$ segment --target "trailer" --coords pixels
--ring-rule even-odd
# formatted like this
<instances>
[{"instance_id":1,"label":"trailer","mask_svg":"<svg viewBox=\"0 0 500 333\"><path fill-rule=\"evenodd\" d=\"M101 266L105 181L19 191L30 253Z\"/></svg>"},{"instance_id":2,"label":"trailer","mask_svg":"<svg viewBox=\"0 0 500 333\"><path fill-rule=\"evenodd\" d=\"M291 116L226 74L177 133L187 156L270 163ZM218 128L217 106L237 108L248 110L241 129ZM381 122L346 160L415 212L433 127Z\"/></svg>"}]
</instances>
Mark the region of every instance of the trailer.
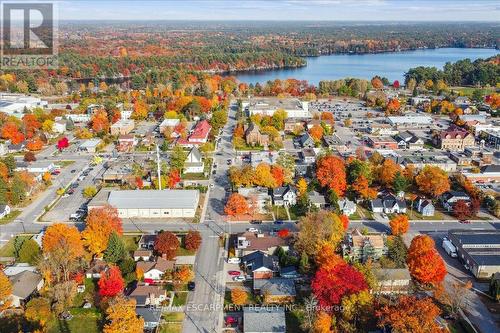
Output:
<instances>
[{"instance_id":1,"label":"trailer","mask_svg":"<svg viewBox=\"0 0 500 333\"><path fill-rule=\"evenodd\" d=\"M450 257L455 258L457 257L457 252L456 248L451 242L448 238L444 237L442 243L442 247Z\"/></svg>"}]
</instances>

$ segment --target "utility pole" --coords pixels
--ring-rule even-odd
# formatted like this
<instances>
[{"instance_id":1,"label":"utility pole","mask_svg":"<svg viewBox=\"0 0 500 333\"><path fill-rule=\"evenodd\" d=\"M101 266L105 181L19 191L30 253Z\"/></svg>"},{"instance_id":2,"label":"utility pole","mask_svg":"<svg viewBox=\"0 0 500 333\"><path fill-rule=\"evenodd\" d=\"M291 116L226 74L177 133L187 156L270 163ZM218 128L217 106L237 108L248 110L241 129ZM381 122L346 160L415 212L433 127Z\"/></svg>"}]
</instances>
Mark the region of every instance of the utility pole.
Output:
<instances>
[{"instance_id":1,"label":"utility pole","mask_svg":"<svg viewBox=\"0 0 500 333\"><path fill-rule=\"evenodd\" d=\"M160 156L158 144L156 144L156 148L157 162L157 170L158 184L159 190L162 190L161 182L161 178L160 161Z\"/></svg>"}]
</instances>

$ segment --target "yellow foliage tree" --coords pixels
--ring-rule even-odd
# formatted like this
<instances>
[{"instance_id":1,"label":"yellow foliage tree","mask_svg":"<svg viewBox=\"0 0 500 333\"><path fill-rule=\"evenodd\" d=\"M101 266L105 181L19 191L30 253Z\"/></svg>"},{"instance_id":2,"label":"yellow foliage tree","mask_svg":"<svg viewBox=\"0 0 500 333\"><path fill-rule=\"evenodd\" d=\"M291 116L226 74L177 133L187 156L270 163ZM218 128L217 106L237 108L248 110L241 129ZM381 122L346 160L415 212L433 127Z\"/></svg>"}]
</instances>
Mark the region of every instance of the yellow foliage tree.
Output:
<instances>
[{"instance_id":1,"label":"yellow foliage tree","mask_svg":"<svg viewBox=\"0 0 500 333\"><path fill-rule=\"evenodd\" d=\"M135 309L136 301L133 299L126 300L123 296L118 296L110 301L109 307L107 308L106 313L107 324L103 327L103 333L121 333L125 332L130 333L142 333L144 328L144 320L136 315Z\"/></svg>"},{"instance_id":2,"label":"yellow foliage tree","mask_svg":"<svg viewBox=\"0 0 500 333\"><path fill-rule=\"evenodd\" d=\"M248 298L248 295L246 291L240 288L233 288L231 291L231 299L234 304L238 305L242 305L246 303Z\"/></svg>"},{"instance_id":3,"label":"yellow foliage tree","mask_svg":"<svg viewBox=\"0 0 500 333\"><path fill-rule=\"evenodd\" d=\"M12 286L10 281L3 271L1 269L0 272L0 310L3 310L9 307L11 303L10 298L12 291Z\"/></svg>"},{"instance_id":4,"label":"yellow foliage tree","mask_svg":"<svg viewBox=\"0 0 500 333\"><path fill-rule=\"evenodd\" d=\"M298 191L301 196L307 193L308 185L305 179L304 178L300 178L296 184L297 188Z\"/></svg>"}]
</instances>

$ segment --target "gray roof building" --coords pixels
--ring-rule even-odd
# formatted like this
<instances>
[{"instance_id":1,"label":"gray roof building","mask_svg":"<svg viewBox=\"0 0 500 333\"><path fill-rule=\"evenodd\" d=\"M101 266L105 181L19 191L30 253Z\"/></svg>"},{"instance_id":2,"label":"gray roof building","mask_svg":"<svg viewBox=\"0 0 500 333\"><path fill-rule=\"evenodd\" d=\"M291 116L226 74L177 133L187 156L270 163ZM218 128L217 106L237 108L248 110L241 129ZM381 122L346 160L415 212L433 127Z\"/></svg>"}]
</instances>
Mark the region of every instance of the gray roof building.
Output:
<instances>
[{"instance_id":1,"label":"gray roof building","mask_svg":"<svg viewBox=\"0 0 500 333\"><path fill-rule=\"evenodd\" d=\"M286 327L285 312L283 308L275 307L253 307L249 308L243 308L243 332L248 333L286 333Z\"/></svg>"},{"instance_id":2,"label":"gray roof building","mask_svg":"<svg viewBox=\"0 0 500 333\"><path fill-rule=\"evenodd\" d=\"M293 279L281 278L272 278L270 279L254 279L254 284L253 286L254 290L259 290L263 294L267 294L273 296L296 296L295 284Z\"/></svg>"}]
</instances>

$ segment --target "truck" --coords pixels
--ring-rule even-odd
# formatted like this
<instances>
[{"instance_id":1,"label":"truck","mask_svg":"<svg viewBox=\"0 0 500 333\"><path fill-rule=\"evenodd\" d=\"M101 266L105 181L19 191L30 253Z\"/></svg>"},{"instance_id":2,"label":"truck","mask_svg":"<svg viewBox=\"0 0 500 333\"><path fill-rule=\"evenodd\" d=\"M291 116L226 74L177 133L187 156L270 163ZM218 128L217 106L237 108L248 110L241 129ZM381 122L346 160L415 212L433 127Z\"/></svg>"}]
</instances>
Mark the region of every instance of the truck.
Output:
<instances>
[{"instance_id":1,"label":"truck","mask_svg":"<svg viewBox=\"0 0 500 333\"><path fill-rule=\"evenodd\" d=\"M451 242L448 238L444 237L442 243L442 247L450 257L455 258L457 257L457 253L456 248Z\"/></svg>"}]
</instances>

